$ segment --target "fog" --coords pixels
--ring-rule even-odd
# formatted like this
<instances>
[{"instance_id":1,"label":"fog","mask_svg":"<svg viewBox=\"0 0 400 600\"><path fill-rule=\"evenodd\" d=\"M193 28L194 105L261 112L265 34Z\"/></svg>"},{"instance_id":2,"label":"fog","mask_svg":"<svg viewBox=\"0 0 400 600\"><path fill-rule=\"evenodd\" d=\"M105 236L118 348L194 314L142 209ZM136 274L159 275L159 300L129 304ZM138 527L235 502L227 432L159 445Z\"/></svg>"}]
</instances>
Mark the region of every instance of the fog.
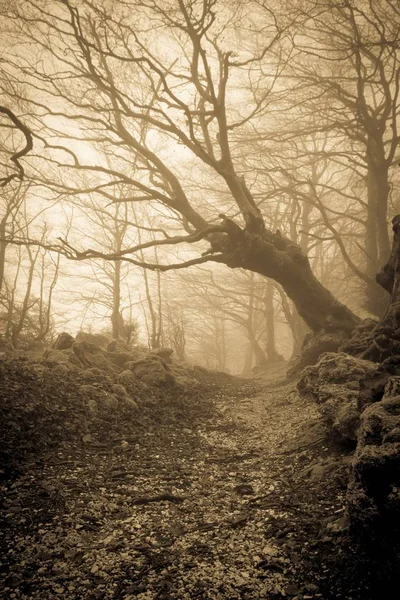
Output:
<instances>
[{"instance_id":1,"label":"fog","mask_svg":"<svg viewBox=\"0 0 400 600\"><path fill-rule=\"evenodd\" d=\"M249 2L135 3L135 11L123 2L48 2L3 3L0 38L3 59L0 66L2 159L1 284L1 336L17 349L37 343L51 344L60 332L101 332L111 339L122 338L148 348L171 347L181 359L234 373L250 373L271 361L294 358L307 332L318 332L337 319L339 329L347 333L362 316L381 317L388 300L374 276L390 255L389 221L399 208L397 185L398 128L398 10L392 3L351 5L290 4Z\"/></svg>"},{"instance_id":2,"label":"fog","mask_svg":"<svg viewBox=\"0 0 400 600\"><path fill-rule=\"evenodd\" d=\"M0 0L0 563L0 600L283 600L376 600L399 597L400 533L400 4L393 0Z\"/></svg>"}]
</instances>

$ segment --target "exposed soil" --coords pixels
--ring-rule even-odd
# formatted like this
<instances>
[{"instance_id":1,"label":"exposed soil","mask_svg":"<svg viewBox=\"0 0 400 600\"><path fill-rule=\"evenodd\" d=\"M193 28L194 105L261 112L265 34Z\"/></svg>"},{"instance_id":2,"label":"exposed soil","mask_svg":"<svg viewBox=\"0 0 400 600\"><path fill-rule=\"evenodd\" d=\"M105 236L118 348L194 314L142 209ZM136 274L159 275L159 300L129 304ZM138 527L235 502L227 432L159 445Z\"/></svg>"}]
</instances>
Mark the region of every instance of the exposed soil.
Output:
<instances>
[{"instance_id":1,"label":"exposed soil","mask_svg":"<svg viewBox=\"0 0 400 600\"><path fill-rule=\"evenodd\" d=\"M23 453L19 462L17 447L12 469L2 482L0 598L28 600L77 599L171 600L176 599L278 599L286 597L299 600L324 599L368 600L393 597L387 587L398 583L393 572L397 560L391 562L392 577L385 568L387 561L373 555L364 539L362 548L349 534L345 517L345 495L350 454L329 442L314 405L298 396L294 383L285 383L280 372L274 380L244 380L202 373L204 381L193 395L168 391L168 401L162 405L162 392L141 410L141 419L112 423L108 435L105 428L60 440L53 446L35 447L35 454Z\"/></svg>"}]
</instances>

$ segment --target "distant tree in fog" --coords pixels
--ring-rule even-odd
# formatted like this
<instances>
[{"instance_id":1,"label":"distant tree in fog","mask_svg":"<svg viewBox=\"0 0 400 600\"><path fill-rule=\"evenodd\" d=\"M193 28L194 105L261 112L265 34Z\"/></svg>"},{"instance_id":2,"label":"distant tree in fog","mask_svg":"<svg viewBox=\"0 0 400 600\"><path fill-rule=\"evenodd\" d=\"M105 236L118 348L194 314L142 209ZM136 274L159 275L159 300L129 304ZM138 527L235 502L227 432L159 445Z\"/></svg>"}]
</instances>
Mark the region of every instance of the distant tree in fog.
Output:
<instances>
[{"instance_id":1,"label":"distant tree in fog","mask_svg":"<svg viewBox=\"0 0 400 600\"><path fill-rule=\"evenodd\" d=\"M367 297L367 309L381 316L387 297L375 281L376 272L388 261L390 253L388 218L394 215L390 207L391 169L399 152L400 135L398 130L400 113L400 5L390 0L363 2L348 0L342 2L319 0L312 0L299 7L297 24L294 28L287 71L295 82L291 98L296 98L294 109L298 116L297 134L311 130L320 136L326 134L327 142L313 153L315 160L328 163L328 169L337 171L331 193L342 195L344 217L349 209L358 212L353 221L362 237L358 242L362 252L356 258L357 264L345 253L346 239L341 246L345 260L357 277L364 281ZM323 198L323 187L319 186L310 195L327 225L335 218L332 209L342 210ZM332 223L331 231L338 241L346 224L346 218L339 221L339 228Z\"/></svg>"},{"instance_id":2,"label":"distant tree in fog","mask_svg":"<svg viewBox=\"0 0 400 600\"><path fill-rule=\"evenodd\" d=\"M0 156L1 166L0 187L2 191L0 202L1 211L0 226L0 334L15 347L22 343L43 341L52 334L52 305L54 289L59 275L60 255L56 256L43 249L47 232L45 223L35 227L40 239L33 245L23 242L30 239L30 230L40 215L45 212L45 208L37 209L33 215L27 208L30 184L25 181L25 167L21 160L33 150L33 135L22 120L10 109L0 106L0 133L2 140Z\"/></svg>"},{"instance_id":3,"label":"distant tree in fog","mask_svg":"<svg viewBox=\"0 0 400 600\"><path fill-rule=\"evenodd\" d=\"M77 261L95 258L128 263L159 272L212 261L258 273L277 282L294 304L312 332L331 331L349 335L359 319L314 277L304 248L278 228L271 228L271 186L263 191L246 167L240 142L251 130L263 136L266 122L279 106L281 111L297 102L299 127L291 135L301 137L303 116L305 130L309 135L312 102L319 112L315 131L336 128L359 149L365 147L365 162L373 191L381 180L379 210L373 192L368 197L366 223L372 244L365 249L373 265L373 252L379 247L377 266L387 253L386 207L388 191L384 176L393 159L398 137L387 138L389 125L396 129L398 79L396 39L383 39L383 27L368 25L375 37L361 38L360 20L370 23L354 2L324 4L327 16L323 24L333 45L326 49L317 29L319 2L312 3L305 13L298 7L296 25L286 22L277 6L273 11L256 1L227 5L216 0L171 3L113 2L92 3L86 0L47 0L38 5L30 0L24 0L7 13L15 44L5 58L9 63L8 77L12 82L23 74L31 107L30 126L40 132L41 154L51 164L57 163L57 178L45 169L35 171L35 181L58 194L96 194L107 203L119 202L115 191L122 183L130 192L123 200L148 206L149 221L141 224L149 229L140 242L116 252L108 252L100 245L90 250L83 239L80 245L53 244L54 249ZM336 98L328 113L330 120L324 129L323 97ZM321 201L311 180L305 195L317 206ZM34 59L27 62L18 45L29 41ZM274 133L276 142L287 140L286 125ZM89 184L83 189L78 178L81 172L90 173ZM381 19L389 19L392 2L385 1ZM175 246L182 247L181 260L171 260ZM17 87L7 95L16 102L20 96ZM151 259L149 252L158 247L160 261ZM307 24L311 43L305 46ZM342 34L341 47L333 46ZM333 73L327 69L333 56ZM145 124L149 135L141 135ZM390 38L394 29L385 29ZM159 226L153 227L156 214Z\"/></svg>"}]
</instances>

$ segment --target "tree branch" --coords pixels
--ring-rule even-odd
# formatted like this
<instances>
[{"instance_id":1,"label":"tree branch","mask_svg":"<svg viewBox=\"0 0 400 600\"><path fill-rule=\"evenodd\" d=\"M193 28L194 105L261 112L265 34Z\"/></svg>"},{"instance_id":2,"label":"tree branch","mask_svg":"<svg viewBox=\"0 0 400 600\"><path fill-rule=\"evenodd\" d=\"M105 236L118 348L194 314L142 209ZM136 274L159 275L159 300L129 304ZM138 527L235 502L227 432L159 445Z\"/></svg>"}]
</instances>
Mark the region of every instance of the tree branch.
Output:
<instances>
[{"instance_id":1,"label":"tree branch","mask_svg":"<svg viewBox=\"0 0 400 600\"><path fill-rule=\"evenodd\" d=\"M0 106L0 113L5 114L10 119L17 129L21 131L25 137L26 143L23 149L13 154L10 159L15 165L18 172L0 179L0 187L4 187L11 181L17 178L22 181L24 174L24 169L19 160L19 159L27 154L33 147L33 137L29 128L23 124L19 118L9 109L3 106Z\"/></svg>"}]
</instances>

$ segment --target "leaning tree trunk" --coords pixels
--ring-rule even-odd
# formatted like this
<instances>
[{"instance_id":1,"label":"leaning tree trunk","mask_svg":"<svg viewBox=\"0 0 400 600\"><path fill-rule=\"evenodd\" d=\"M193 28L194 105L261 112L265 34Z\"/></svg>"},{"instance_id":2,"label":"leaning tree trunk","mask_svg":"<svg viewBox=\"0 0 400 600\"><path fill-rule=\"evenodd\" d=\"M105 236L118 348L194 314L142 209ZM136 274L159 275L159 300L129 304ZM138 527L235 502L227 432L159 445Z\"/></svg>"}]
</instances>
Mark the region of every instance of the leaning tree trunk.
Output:
<instances>
[{"instance_id":1,"label":"leaning tree trunk","mask_svg":"<svg viewBox=\"0 0 400 600\"><path fill-rule=\"evenodd\" d=\"M351 334L360 321L353 312L334 297L332 293L317 280L312 271L307 257L298 245L281 235L279 231L273 232L260 228L257 232L242 228L225 216L223 222L229 234L212 243L215 251L222 251L223 255L219 260L232 268L241 268L253 271L278 282L295 305L299 313L314 335L308 341L308 346L303 348L301 361L295 365L294 370L298 370L307 364L313 364L322 352L335 351Z\"/></svg>"},{"instance_id":2,"label":"leaning tree trunk","mask_svg":"<svg viewBox=\"0 0 400 600\"><path fill-rule=\"evenodd\" d=\"M247 269L272 279L281 284L288 297L294 302L298 312L313 333L317 333L323 330L340 332L345 336L349 336L360 320L352 311L336 299L331 292L320 283L313 274L307 257L302 251L298 245L281 235L279 231L275 233L266 230L256 233L242 229L234 221L224 218L225 225L230 229L228 237L218 243L217 250L222 249L224 256L221 262L225 262L229 267Z\"/></svg>"}]
</instances>

